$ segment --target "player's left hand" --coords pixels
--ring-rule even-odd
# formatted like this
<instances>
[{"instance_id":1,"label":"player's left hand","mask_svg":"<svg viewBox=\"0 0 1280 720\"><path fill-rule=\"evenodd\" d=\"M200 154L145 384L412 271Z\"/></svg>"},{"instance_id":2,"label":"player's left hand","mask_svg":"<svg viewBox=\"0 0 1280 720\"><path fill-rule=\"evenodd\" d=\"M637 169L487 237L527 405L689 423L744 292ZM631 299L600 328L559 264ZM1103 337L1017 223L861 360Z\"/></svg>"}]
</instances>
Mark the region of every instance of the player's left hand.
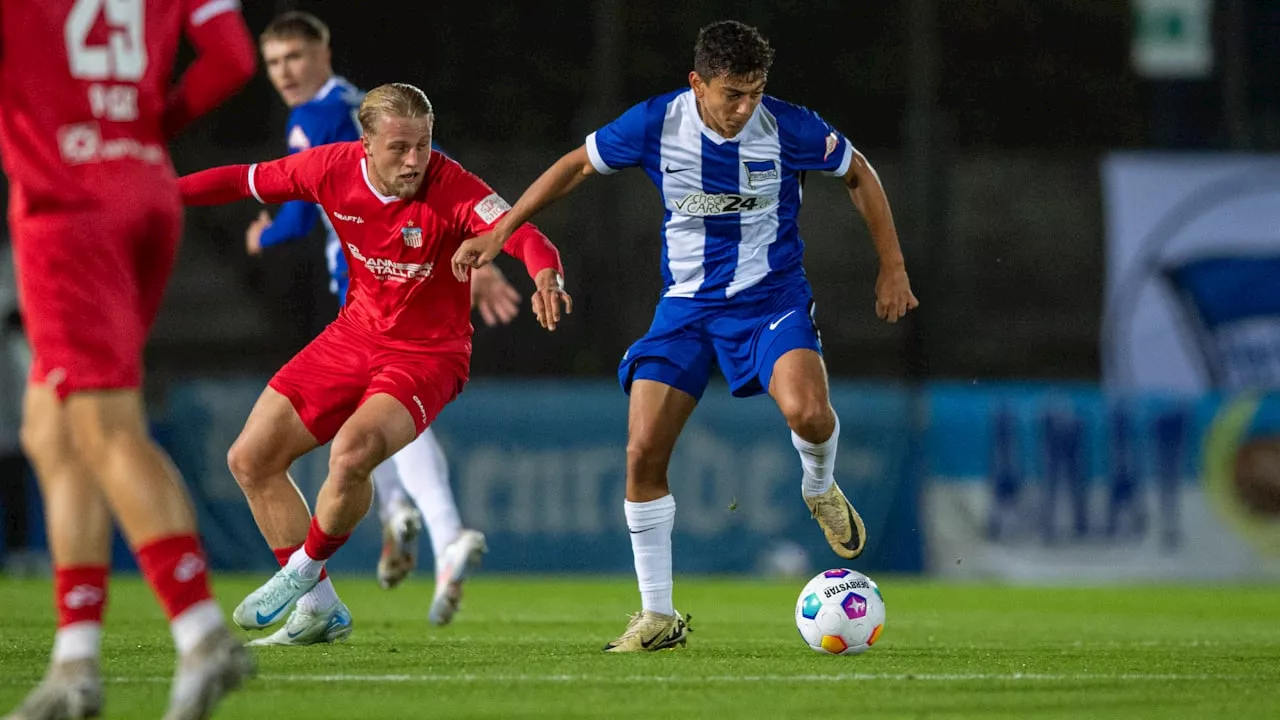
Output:
<instances>
[{"instance_id":1,"label":"player's left hand","mask_svg":"<svg viewBox=\"0 0 1280 720\"><path fill-rule=\"evenodd\" d=\"M272 225L272 217L264 210L263 210L247 229L245 236L246 251L251 256L257 256L262 252L261 237L264 231Z\"/></svg>"},{"instance_id":2,"label":"player's left hand","mask_svg":"<svg viewBox=\"0 0 1280 720\"><path fill-rule=\"evenodd\" d=\"M912 292L904 264L881 265L875 288L876 298L875 309L878 317L894 324L910 310L918 307L919 302Z\"/></svg>"},{"instance_id":3,"label":"player's left hand","mask_svg":"<svg viewBox=\"0 0 1280 720\"><path fill-rule=\"evenodd\" d=\"M452 267L455 277L461 282L465 282L469 268L480 268L491 262L501 251L506 241L492 232L468 239L462 242L452 258Z\"/></svg>"},{"instance_id":4,"label":"player's left hand","mask_svg":"<svg viewBox=\"0 0 1280 720\"><path fill-rule=\"evenodd\" d=\"M550 331L554 331L561 318L561 302L564 314L571 314L573 305L571 296L565 291L563 278L556 269L548 268L540 271L535 279L537 290L533 296L532 303L533 309L541 326Z\"/></svg>"},{"instance_id":5,"label":"player's left hand","mask_svg":"<svg viewBox=\"0 0 1280 720\"><path fill-rule=\"evenodd\" d=\"M471 296L472 304L478 311L487 326L504 325L509 323L517 316L522 298L518 291L509 283L495 264L491 264L473 271L471 285Z\"/></svg>"}]
</instances>

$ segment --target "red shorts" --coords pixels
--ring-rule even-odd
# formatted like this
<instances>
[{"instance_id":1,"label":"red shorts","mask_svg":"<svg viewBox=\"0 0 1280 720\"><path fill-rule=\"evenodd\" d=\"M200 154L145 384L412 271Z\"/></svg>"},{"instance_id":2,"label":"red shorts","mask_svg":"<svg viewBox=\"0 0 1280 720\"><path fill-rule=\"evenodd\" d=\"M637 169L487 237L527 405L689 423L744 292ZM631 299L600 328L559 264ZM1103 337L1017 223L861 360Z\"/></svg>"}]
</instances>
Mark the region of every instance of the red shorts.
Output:
<instances>
[{"instance_id":1,"label":"red shorts","mask_svg":"<svg viewBox=\"0 0 1280 720\"><path fill-rule=\"evenodd\" d=\"M418 433L423 432L446 405L458 396L469 378L470 346L447 350L399 343L362 329L340 316L285 365L270 381L269 386L289 399L306 427L321 445L328 443L357 408L373 395L386 394L396 398L412 416Z\"/></svg>"},{"instance_id":2,"label":"red shorts","mask_svg":"<svg viewBox=\"0 0 1280 720\"><path fill-rule=\"evenodd\" d=\"M60 210L11 217L20 306L26 334L33 351L31 382L51 384L61 400L77 391L138 388L142 380L142 352L161 302L176 256L182 229L182 206L175 182L161 178L143 189L131 184L124 203L117 198L80 210Z\"/></svg>"}]
</instances>

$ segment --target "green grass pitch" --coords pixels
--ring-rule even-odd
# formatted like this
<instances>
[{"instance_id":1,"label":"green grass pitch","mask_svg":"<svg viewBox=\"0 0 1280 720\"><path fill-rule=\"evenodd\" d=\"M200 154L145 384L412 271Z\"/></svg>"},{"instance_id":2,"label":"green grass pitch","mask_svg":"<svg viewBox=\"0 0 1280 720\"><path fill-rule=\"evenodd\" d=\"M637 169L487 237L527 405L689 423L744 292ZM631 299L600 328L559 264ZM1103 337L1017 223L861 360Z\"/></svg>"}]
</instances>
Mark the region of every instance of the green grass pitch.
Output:
<instances>
[{"instance_id":1,"label":"green grass pitch","mask_svg":"<svg viewBox=\"0 0 1280 720\"><path fill-rule=\"evenodd\" d=\"M223 704L215 717L314 720L372 718L864 718L1280 718L1280 586L1224 586L1200 582L1126 588L1017 588L878 577L888 608L885 634L871 652L855 657L820 656L807 649L793 626L793 607L802 582L676 577L677 608L694 616L688 647L650 655L602 655L600 647L619 633L639 602L632 578L550 579L487 575L472 581L455 624L433 629L425 619L431 584L411 581L395 591L380 591L371 577L337 577L338 590L352 610L357 627L349 643L333 646L264 649L257 652L259 676ZM108 718L156 718L162 713L174 656L166 625L143 583L132 576L113 580L104 649ZM0 579L0 713L12 708L43 671L52 635L51 587L44 581ZM227 610L264 578L221 576L215 589Z\"/></svg>"}]
</instances>

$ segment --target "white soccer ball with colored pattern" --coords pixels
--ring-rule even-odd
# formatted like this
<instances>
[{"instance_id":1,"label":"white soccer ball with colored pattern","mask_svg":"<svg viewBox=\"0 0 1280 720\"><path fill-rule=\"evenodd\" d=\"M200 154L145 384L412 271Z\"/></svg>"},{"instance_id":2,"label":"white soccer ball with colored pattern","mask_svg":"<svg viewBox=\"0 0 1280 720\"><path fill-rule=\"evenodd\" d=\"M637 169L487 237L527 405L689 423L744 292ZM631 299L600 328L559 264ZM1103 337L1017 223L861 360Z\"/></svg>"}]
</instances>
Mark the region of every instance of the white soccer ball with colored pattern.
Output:
<instances>
[{"instance_id":1,"label":"white soccer ball with colored pattern","mask_svg":"<svg viewBox=\"0 0 1280 720\"><path fill-rule=\"evenodd\" d=\"M863 653L879 640L885 624L885 605L878 586L868 576L844 568L828 570L815 576L800 593L795 610L795 616L797 627L806 644L814 651L822 654L851 655Z\"/></svg>"}]
</instances>

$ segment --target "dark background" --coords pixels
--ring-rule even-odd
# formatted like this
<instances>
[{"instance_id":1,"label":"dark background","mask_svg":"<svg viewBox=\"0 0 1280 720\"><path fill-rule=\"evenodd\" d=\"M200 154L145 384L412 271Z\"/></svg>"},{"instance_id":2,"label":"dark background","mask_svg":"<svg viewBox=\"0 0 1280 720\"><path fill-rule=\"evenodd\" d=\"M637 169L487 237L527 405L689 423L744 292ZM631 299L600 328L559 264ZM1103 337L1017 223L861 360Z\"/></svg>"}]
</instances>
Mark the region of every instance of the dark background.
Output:
<instances>
[{"instance_id":1,"label":"dark background","mask_svg":"<svg viewBox=\"0 0 1280 720\"><path fill-rule=\"evenodd\" d=\"M774 0L770 2L567 0L559 2L459 3L253 2L244 11L255 35L276 12L301 8L320 15L332 27L335 70L363 88L403 80L426 89L437 109L437 139L453 156L513 201L541 170L636 101L686 84L697 28L715 19L736 18L759 26L777 49L768 92L817 110L871 159L887 185L921 310L908 322L892 327L873 318L875 257L863 225L838 180L811 178L801 224L831 372L840 376L964 378L1004 377L1095 378L1104 257L1098 160L1113 149L1274 150L1280 142L1280 2L1219 0L1214 17L1215 71L1205 80L1153 82L1137 75L1130 60L1135 10L1125 0L842 0ZM272 371L331 318L335 305L327 293L320 236L249 259L243 252L243 230L259 208L244 204L190 211L183 255L150 351L153 379ZM527 310L511 327L477 332L476 375L609 376L627 345L645 331L660 289L658 195L640 173L594 179L537 221L562 250L578 312L553 336L539 330ZM174 143L179 171L281 156L286 110L261 72L246 90ZM501 264L522 291L531 285L518 263Z\"/></svg>"}]
</instances>

